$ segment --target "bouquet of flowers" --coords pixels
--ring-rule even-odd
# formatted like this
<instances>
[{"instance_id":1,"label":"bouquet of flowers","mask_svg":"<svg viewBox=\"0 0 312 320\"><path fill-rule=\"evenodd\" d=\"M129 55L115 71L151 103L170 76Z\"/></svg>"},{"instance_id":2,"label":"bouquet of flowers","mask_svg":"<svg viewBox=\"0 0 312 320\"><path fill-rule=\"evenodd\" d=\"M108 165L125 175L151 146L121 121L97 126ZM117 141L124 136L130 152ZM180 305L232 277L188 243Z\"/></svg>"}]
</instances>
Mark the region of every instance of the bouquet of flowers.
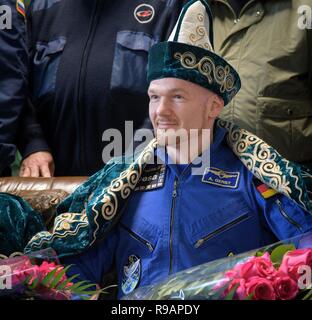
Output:
<instances>
[{"instance_id":1,"label":"bouquet of flowers","mask_svg":"<svg viewBox=\"0 0 312 320\"><path fill-rule=\"evenodd\" d=\"M289 239L260 249L234 256L218 260L183 271L171 276L160 283L146 287L140 288L124 298L125 300L146 299L159 300L168 299L175 300L179 299L184 300L188 299L225 300L288 300L297 299L312 300L312 232L298 237Z\"/></svg>"},{"instance_id":2,"label":"bouquet of flowers","mask_svg":"<svg viewBox=\"0 0 312 320\"><path fill-rule=\"evenodd\" d=\"M77 275L67 278L66 273L71 266L64 267L60 264L54 249L47 249L45 250L33 253L27 256L21 256L0 260L0 297L9 297L13 299L24 299L31 300L35 299L50 300L54 300L91 299L102 292L102 290L97 290L95 284L84 281L74 283L73 280L79 276Z\"/></svg>"}]
</instances>

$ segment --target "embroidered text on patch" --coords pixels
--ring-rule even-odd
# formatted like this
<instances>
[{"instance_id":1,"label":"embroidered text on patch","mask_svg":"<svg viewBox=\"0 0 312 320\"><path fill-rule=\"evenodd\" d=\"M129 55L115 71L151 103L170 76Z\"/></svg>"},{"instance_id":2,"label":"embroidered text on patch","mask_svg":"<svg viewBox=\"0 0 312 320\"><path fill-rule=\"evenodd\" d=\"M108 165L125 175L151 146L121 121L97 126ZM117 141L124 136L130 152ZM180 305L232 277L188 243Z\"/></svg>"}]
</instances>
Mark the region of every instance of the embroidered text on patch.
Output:
<instances>
[{"instance_id":1,"label":"embroidered text on patch","mask_svg":"<svg viewBox=\"0 0 312 320\"><path fill-rule=\"evenodd\" d=\"M208 168L206 168L202 180L202 182L227 188L233 188L233 189L237 188L239 180L240 174L239 172L230 172L224 171L220 169L212 167Z\"/></svg>"},{"instance_id":2,"label":"embroidered text on patch","mask_svg":"<svg viewBox=\"0 0 312 320\"><path fill-rule=\"evenodd\" d=\"M165 177L166 168L165 165L157 165L159 166L149 168L149 166L147 166L144 172L141 177L140 181L139 181L137 186L134 191L147 191L157 189L163 187L164 183Z\"/></svg>"}]
</instances>

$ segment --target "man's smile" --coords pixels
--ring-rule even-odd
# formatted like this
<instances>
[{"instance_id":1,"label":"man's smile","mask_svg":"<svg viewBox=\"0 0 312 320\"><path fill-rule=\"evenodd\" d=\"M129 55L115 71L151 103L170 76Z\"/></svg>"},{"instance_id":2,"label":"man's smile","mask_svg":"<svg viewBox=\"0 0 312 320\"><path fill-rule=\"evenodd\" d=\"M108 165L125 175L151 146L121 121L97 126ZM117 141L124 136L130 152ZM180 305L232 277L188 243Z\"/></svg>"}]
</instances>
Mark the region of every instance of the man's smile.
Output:
<instances>
[{"instance_id":1,"label":"man's smile","mask_svg":"<svg viewBox=\"0 0 312 320\"><path fill-rule=\"evenodd\" d=\"M178 125L177 122L168 120L159 120L161 121L156 121L157 130L158 129L167 129L175 127Z\"/></svg>"}]
</instances>

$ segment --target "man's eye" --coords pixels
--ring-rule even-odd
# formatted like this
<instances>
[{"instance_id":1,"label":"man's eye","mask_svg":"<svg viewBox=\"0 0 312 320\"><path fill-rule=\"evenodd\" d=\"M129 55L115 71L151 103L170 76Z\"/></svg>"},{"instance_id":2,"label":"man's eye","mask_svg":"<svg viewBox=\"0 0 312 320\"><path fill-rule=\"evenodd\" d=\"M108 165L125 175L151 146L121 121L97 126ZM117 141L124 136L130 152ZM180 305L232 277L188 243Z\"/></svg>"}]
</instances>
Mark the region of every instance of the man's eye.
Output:
<instances>
[{"instance_id":1,"label":"man's eye","mask_svg":"<svg viewBox=\"0 0 312 320\"><path fill-rule=\"evenodd\" d=\"M185 99L182 97L184 96L179 95L175 95L174 98L174 99L179 100Z\"/></svg>"},{"instance_id":2,"label":"man's eye","mask_svg":"<svg viewBox=\"0 0 312 320\"><path fill-rule=\"evenodd\" d=\"M157 100L158 98L158 96L156 95L151 95L150 98L150 100Z\"/></svg>"}]
</instances>

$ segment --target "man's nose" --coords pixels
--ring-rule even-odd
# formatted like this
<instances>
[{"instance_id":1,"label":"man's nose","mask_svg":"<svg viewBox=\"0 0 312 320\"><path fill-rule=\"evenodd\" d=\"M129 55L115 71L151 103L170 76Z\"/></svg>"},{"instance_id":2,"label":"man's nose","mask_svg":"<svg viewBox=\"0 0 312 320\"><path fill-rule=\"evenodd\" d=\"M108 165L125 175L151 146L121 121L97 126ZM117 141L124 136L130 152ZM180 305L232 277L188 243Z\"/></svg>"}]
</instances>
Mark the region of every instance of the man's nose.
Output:
<instances>
[{"instance_id":1,"label":"man's nose","mask_svg":"<svg viewBox=\"0 0 312 320\"><path fill-rule=\"evenodd\" d=\"M159 116L164 115L170 115L171 111L170 104L166 98L161 98L159 101L159 103L156 110L156 114Z\"/></svg>"}]
</instances>

